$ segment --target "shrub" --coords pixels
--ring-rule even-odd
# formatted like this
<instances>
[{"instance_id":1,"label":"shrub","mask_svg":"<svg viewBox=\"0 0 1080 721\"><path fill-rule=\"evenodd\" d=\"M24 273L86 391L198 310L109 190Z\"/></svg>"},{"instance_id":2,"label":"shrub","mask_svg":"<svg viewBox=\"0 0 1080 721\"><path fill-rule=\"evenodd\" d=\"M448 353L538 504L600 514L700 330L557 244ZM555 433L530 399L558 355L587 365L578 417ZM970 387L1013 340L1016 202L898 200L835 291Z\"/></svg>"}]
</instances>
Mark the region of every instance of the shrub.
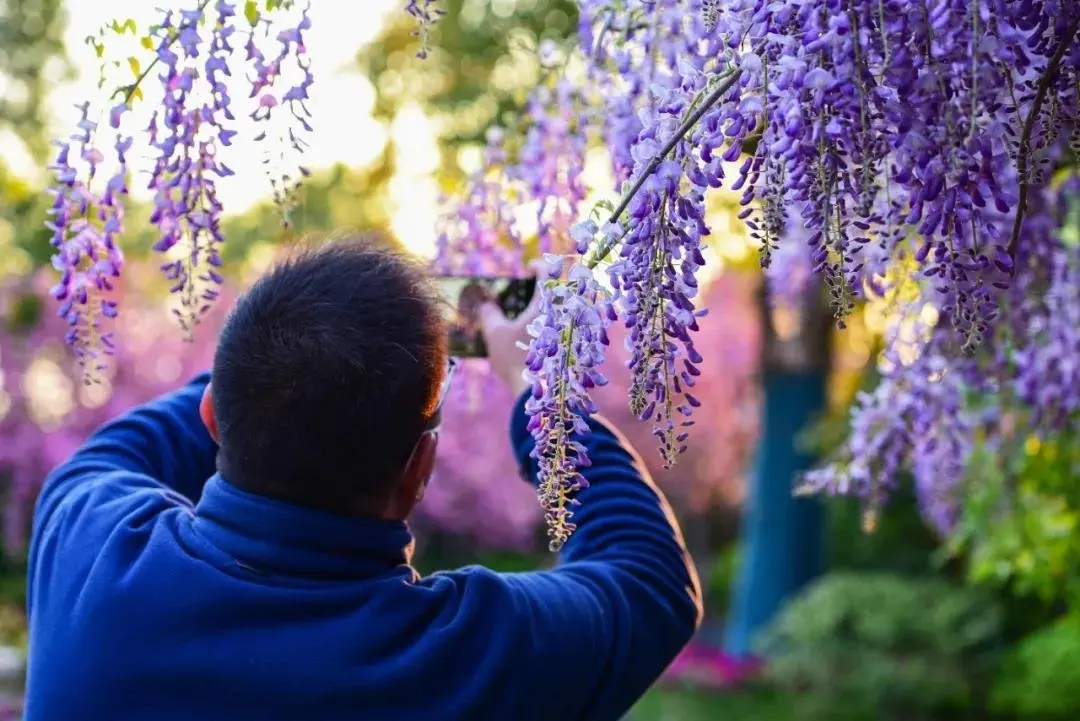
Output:
<instances>
[{"instance_id":1,"label":"shrub","mask_svg":"<svg viewBox=\"0 0 1080 721\"><path fill-rule=\"evenodd\" d=\"M977 591L955 587L942 579L923 579L876 573L856 574L834 573L811 585L782 611L761 638L761 650L769 661L765 675L781 689L800 696L799 717L809 719L863 719L908 721L933 717L936 711L969 707L978 693L984 653L998 636L1001 621L999 608Z\"/></svg>"},{"instance_id":2,"label":"shrub","mask_svg":"<svg viewBox=\"0 0 1080 721\"><path fill-rule=\"evenodd\" d=\"M1072 614L1038 630L1023 639L1009 651L1000 669L991 692L991 708L996 712L1008 714L1013 718L1080 719L1080 615Z\"/></svg>"}]
</instances>

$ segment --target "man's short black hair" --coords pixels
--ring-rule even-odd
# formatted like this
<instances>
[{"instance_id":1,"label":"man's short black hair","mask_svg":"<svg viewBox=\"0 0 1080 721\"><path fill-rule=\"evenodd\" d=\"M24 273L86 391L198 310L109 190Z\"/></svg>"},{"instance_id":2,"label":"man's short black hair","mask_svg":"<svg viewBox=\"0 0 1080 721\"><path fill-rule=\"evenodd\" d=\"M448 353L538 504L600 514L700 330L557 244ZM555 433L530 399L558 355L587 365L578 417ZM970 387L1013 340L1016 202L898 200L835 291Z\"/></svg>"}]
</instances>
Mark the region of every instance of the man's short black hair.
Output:
<instances>
[{"instance_id":1,"label":"man's short black hair","mask_svg":"<svg viewBox=\"0 0 1080 721\"><path fill-rule=\"evenodd\" d=\"M388 498L433 410L447 363L445 330L438 302L423 268L375 237L344 239L296 254L261 277L232 309L218 341L212 372L213 404L220 436L219 471L226 480L248 491L318 508L354 512L377 508Z\"/></svg>"}]
</instances>

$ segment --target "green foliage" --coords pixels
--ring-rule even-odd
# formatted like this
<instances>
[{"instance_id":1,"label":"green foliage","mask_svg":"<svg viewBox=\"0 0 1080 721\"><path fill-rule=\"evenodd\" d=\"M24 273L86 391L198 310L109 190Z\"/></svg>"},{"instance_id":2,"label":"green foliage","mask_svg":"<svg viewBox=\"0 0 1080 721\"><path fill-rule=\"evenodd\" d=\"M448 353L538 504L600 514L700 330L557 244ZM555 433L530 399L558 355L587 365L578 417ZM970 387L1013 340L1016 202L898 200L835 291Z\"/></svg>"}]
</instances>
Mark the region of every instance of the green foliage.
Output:
<instances>
[{"instance_id":1,"label":"green foliage","mask_svg":"<svg viewBox=\"0 0 1080 721\"><path fill-rule=\"evenodd\" d=\"M123 35L129 31L132 36L137 36L137 25L134 19L128 18L122 22L118 19L115 19L111 22L110 27L116 35Z\"/></svg>"},{"instance_id":2,"label":"green foliage","mask_svg":"<svg viewBox=\"0 0 1080 721\"><path fill-rule=\"evenodd\" d=\"M0 76L5 78L7 88L0 100L0 130L9 131L21 140L35 162L43 162L48 150L46 100L54 82L65 78L70 69L63 46L65 19L62 0L11 0L0 5ZM0 276L27 272L37 265L47 263L51 253L48 230L43 225L50 198L25 180L16 175L0 160ZM52 70L61 70L59 78Z\"/></svg>"},{"instance_id":3,"label":"green foliage","mask_svg":"<svg viewBox=\"0 0 1080 721\"><path fill-rule=\"evenodd\" d=\"M4 330L14 335L27 333L37 326L44 310L45 300L39 294L28 293L20 295L14 302L10 312L4 319Z\"/></svg>"},{"instance_id":4,"label":"green foliage","mask_svg":"<svg viewBox=\"0 0 1080 721\"><path fill-rule=\"evenodd\" d=\"M423 546L414 558L414 565L422 575L429 575L441 571L472 564L477 564L501 573L527 572L550 566L553 561L550 555L524 551L485 551L477 555L476 543L472 540L441 533L432 533L423 537Z\"/></svg>"},{"instance_id":5,"label":"green foliage","mask_svg":"<svg viewBox=\"0 0 1080 721\"><path fill-rule=\"evenodd\" d=\"M1001 668L991 693L991 708L996 712L1010 715L1015 718L1066 719L1080 719L1080 622L1080 615L1073 614L1039 630L1024 639L1009 652Z\"/></svg>"},{"instance_id":6,"label":"green foliage","mask_svg":"<svg viewBox=\"0 0 1080 721\"><path fill-rule=\"evenodd\" d=\"M1080 592L1080 437L1052 436L1041 440L1031 437L1017 441L1013 446L996 450L983 447L977 449L971 462L960 524L946 549L950 554L966 556L971 580L1008 589L1021 595L1032 595L1047 603L1063 600L1076 600Z\"/></svg>"},{"instance_id":7,"label":"green foliage","mask_svg":"<svg viewBox=\"0 0 1080 721\"><path fill-rule=\"evenodd\" d=\"M25 650L27 646L27 624L25 612L26 604L26 576L23 568L12 568L6 560L0 572L0 645L17 647Z\"/></svg>"},{"instance_id":8,"label":"green foliage","mask_svg":"<svg viewBox=\"0 0 1080 721\"><path fill-rule=\"evenodd\" d=\"M31 268L46 264L53 253L49 241L52 233L43 225L52 199L32 184L14 174L0 161L0 276L14 273L19 274L28 272Z\"/></svg>"},{"instance_id":9,"label":"green foliage","mask_svg":"<svg viewBox=\"0 0 1080 721\"><path fill-rule=\"evenodd\" d=\"M868 532L865 526L865 515L857 499L837 498L827 504L829 532L828 543L828 564L832 570L865 570L888 571L906 574L925 574L937 569L931 561L939 542L923 521L908 478L902 478L890 500L877 515L874 528Z\"/></svg>"},{"instance_id":10,"label":"green foliage","mask_svg":"<svg viewBox=\"0 0 1080 721\"><path fill-rule=\"evenodd\" d=\"M999 608L977 591L957 587L937 578L910 578L896 575L833 573L810 586L782 611L763 635L760 647L770 660L765 674L779 689L799 695L798 719L892 719L910 721L943 709L965 708L974 702L978 692L983 655L998 636L1001 621Z\"/></svg>"},{"instance_id":11,"label":"green foliage","mask_svg":"<svg viewBox=\"0 0 1080 721\"><path fill-rule=\"evenodd\" d=\"M0 608L10 607L25 608L26 604L26 576L21 567L16 569L7 567L0 576ZM5 565L10 565L9 561L5 561Z\"/></svg>"},{"instance_id":12,"label":"green foliage","mask_svg":"<svg viewBox=\"0 0 1080 721\"><path fill-rule=\"evenodd\" d=\"M242 214L226 216L222 225L227 242L222 245L223 258L230 271L241 266L253 249L267 244L284 245L311 240L317 242L330 235L350 231L385 231L389 223L387 209L390 205L386 194L387 182L394 169L388 153L365 169L351 169L341 165L316 173L305 181L299 204L290 212L291 229L282 229L280 208L270 201L260 203ZM128 230L125 239L125 255L133 260L150 257L157 238L154 228L147 223L149 208L132 203L127 214ZM44 260L48 259L47 231Z\"/></svg>"},{"instance_id":13,"label":"green foliage","mask_svg":"<svg viewBox=\"0 0 1080 721\"><path fill-rule=\"evenodd\" d=\"M417 41L413 19L401 11L391 18L384 30L357 55L360 68L371 80L377 91L375 115L390 119L407 103L419 103L429 113L442 116L447 122L443 140L450 144L480 142L486 129L493 122L505 123L522 106L529 88L534 87L540 74L535 51L545 39L567 47L577 24L577 5L571 0L444 0L442 4L447 13L432 29L429 56L423 60L416 58Z\"/></svg>"},{"instance_id":14,"label":"green foliage","mask_svg":"<svg viewBox=\"0 0 1080 721\"><path fill-rule=\"evenodd\" d=\"M1062 243L1071 248L1076 248L1080 247L1080 196L1071 198L1062 227L1060 235Z\"/></svg>"},{"instance_id":15,"label":"green foliage","mask_svg":"<svg viewBox=\"0 0 1080 721\"><path fill-rule=\"evenodd\" d=\"M626 717L627 721L790 721L799 703L797 698L765 688L747 687L732 690L721 694L692 688L658 687L648 692Z\"/></svg>"},{"instance_id":16,"label":"green foliage","mask_svg":"<svg viewBox=\"0 0 1080 721\"><path fill-rule=\"evenodd\" d=\"M242 215L227 217L222 224L227 241L222 247L225 263L231 265L245 258L252 248L263 243L279 243L302 242L308 239L319 240L329 235L352 231L385 231L389 225L388 181L394 170L391 154L385 153L378 161L364 169L351 169L339 164L327 171L317 173L305 180L299 204L290 211L291 226L288 232L281 227L281 209L269 201L260 204ZM139 245L148 249L155 240L148 228Z\"/></svg>"},{"instance_id":17,"label":"green foliage","mask_svg":"<svg viewBox=\"0 0 1080 721\"><path fill-rule=\"evenodd\" d=\"M727 607L731 594L731 589L734 584L741 554L741 546L736 543L732 543L718 553L709 570L708 576L704 579L705 595L709 602L710 607L709 611L721 616L727 611Z\"/></svg>"},{"instance_id":18,"label":"green foliage","mask_svg":"<svg viewBox=\"0 0 1080 721\"><path fill-rule=\"evenodd\" d=\"M49 148L45 132L47 120L45 110L48 93L59 78L44 70L53 65L66 72L70 72L63 46L65 21L62 0L9 0L0 5L0 73L6 80L5 92L0 97L0 128L12 131L23 141L36 160L44 158Z\"/></svg>"}]
</instances>

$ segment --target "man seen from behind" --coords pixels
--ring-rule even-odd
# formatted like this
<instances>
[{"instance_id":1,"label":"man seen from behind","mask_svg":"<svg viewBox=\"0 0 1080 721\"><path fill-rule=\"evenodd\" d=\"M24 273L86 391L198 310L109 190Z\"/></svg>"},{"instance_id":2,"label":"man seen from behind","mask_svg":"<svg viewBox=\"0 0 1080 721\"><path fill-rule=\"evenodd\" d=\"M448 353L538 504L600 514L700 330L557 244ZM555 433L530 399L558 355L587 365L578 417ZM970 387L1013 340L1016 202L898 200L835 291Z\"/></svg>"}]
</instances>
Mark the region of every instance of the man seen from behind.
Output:
<instances>
[{"instance_id":1,"label":"man seen from behind","mask_svg":"<svg viewBox=\"0 0 1080 721\"><path fill-rule=\"evenodd\" d=\"M211 372L106 424L47 478L37 502L29 564L30 643L26 719L35 721L615 721L631 707L692 637L701 616L700 587L670 508L624 440L596 417L584 442L592 459L575 517L578 527L552 569L504 575L476 565L421 578L410 564L413 540L405 523L432 475L439 435L439 407L449 377L443 316L424 271L404 257L368 241L352 239L305 251L269 271L236 303L220 335ZM535 484L537 467L523 406L530 389L522 374L529 313L512 322L490 305L481 312L492 369L519 395L509 434L524 476Z\"/></svg>"}]
</instances>

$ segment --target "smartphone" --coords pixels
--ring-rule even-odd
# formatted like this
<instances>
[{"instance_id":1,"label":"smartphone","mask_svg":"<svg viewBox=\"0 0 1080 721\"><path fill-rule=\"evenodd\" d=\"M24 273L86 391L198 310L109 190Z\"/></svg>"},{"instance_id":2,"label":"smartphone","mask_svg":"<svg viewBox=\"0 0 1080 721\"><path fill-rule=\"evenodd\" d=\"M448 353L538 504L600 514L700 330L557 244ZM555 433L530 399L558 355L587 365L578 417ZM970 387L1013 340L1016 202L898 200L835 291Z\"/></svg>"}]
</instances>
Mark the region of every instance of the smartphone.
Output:
<instances>
[{"instance_id":1,"label":"smartphone","mask_svg":"<svg viewBox=\"0 0 1080 721\"><path fill-rule=\"evenodd\" d=\"M443 305L449 332L449 351L451 356L461 358L482 358L488 355L479 324L478 309L486 301L494 301L508 318L518 317L528 306L536 289L536 278L487 277L481 276L441 276L436 278L444 300Z\"/></svg>"}]
</instances>

